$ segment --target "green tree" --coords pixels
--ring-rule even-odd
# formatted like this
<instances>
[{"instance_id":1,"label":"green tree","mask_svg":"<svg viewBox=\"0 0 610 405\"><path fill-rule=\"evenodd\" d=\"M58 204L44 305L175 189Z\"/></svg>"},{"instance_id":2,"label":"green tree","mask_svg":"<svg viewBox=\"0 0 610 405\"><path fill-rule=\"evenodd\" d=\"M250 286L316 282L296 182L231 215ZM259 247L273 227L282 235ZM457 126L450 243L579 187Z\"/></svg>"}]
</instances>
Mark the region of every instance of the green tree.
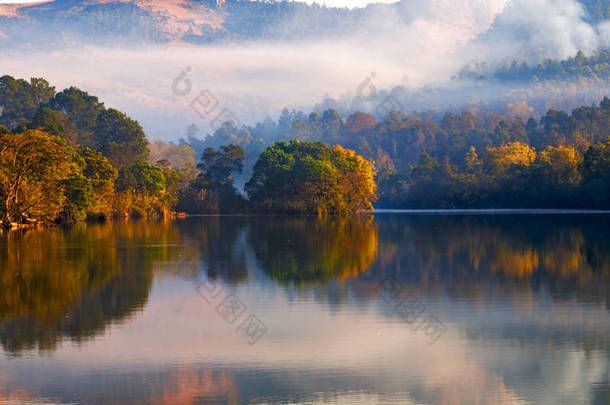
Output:
<instances>
[{"instance_id":1,"label":"green tree","mask_svg":"<svg viewBox=\"0 0 610 405\"><path fill-rule=\"evenodd\" d=\"M235 172L240 173L243 169L243 161L245 157L243 149L239 145L232 144L227 146L221 146L219 152L213 148L208 148L204 151L201 159L201 163L197 166L201 173L212 182L220 184L228 184L232 182L231 174Z\"/></svg>"},{"instance_id":2,"label":"green tree","mask_svg":"<svg viewBox=\"0 0 610 405\"><path fill-rule=\"evenodd\" d=\"M166 186L166 180L164 172L162 168L152 165L144 161L138 161L134 164L120 169L115 185L118 195L115 201L115 211L121 215L126 216L130 215L135 216L149 216L161 214L164 208L162 200Z\"/></svg>"},{"instance_id":3,"label":"green tree","mask_svg":"<svg viewBox=\"0 0 610 405\"><path fill-rule=\"evenodd\" d=\"M245 207L245 199L234 186L232 174L241 173L245 156L243 149L239 145L232 144L227 146L221 146L219 150L212 148L205 148L201 158L201 163L197 166L200 171L198 176L182 194L179 208L191 213L227 213L243 211Z\"/></svg>"},{"instance_id":4,"label":"green tree","mask_svg":"<svg viewBox=\"0 0 610 405\"><path fill-rule=\"evenodd\" d=\"M32 91L34 102L39 105L48 102L55 94L55 88L50 85L46 79L40 78L30 78L30 84Z\"/></svg>"},{"instance_id":5,"label":"green tree","mask_svg":"<svg viewBox=\"0 0 610 405\"><path fill-rule=\"evenodd\" d=\"M610 199L610 138L604 142L593 145L586 152L583 159L583 186L585 190L585 196L589 199L591 203L598 207L608 207L608 202Z\"/></svg>"},{"instance_id":6,"label":"green tree","mask_svg":"<svg viewBox=\"0 0 610 405\"><path fill-rule=\"evenodd\" d=\"M142 160L146 160L148 156L148 141L141 127L138 122L131 119L124 114L114 109L109 109L102 112L98 115L93 136L94 142L93 141L94 149L102 153L115 167L122 168L130 165L135 161Z\"/></svg>"},{"instance_id":7,"label":"green tree","mask_svg":"<svg viewBox=\"0 0 610 405\"><path fill-rule=\"evenodd\" d=\"M0 78L0 124L12 129L18 126L26 123L33 117L35 112L41 103L47 102L54 94L54 88L49 86L46 80L39 78L33 78L28 81L21 79L15 79L11 76L5 75Z\"/></svg>"},{"instance_id":8,"label":"green tree","mask_svg":"<svg viewBox=\"0 0 610 405\"><path fill-rule=\"evenodd\" d=\"M61 184L63 186L65 199L61 211L55 221L62 224L73 224L77 222L85 220L87 216L87 212L95 197L91 183L81 172L75 175L62 181Z\"/></svg>"},{"instance_id":9,"label":"green tree","mask_svg":"<svg viewBox=\"0 0 610 405\"><path fill-rule=\"evenodd\" d=\"M43 107L38 109L32 118L31 122L27 125L29 129L37 129L62 137L66 137L66 130L64 122L65 120L63 114L59 112L46 107Z\"/></svg>"},{"instance_id":10,"label":"green tree","mask_svg":"<svg viewBox=\"0 0 610 405\"><path fill-rule=\"evenodd\" d=\"M103 104L99 102L98 98L90 95L84 91L74 87L71 87L56 94L47 104L48 108L58 111L67 116L73 128L74 138L70 140L75 144L84 145L89 147L96 148L95 142L92 137L96 127L98 115L104 110Z\"/></svg>"}]
</instances>

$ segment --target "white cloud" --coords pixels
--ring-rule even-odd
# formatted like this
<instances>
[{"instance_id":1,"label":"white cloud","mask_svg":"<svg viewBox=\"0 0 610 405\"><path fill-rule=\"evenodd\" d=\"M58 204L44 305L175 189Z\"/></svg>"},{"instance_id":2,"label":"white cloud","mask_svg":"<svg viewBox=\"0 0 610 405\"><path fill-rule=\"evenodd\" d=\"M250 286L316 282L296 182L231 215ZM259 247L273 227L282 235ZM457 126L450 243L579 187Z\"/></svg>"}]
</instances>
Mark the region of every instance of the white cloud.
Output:
<instances>
[{"instance_id":1,"label":"white cloud","mask_svg":"<svg viewBox=\"0 0 610 405\"><path fill-rule=\"evenodd\" d=\"M493 26L488 34L482 38L474 49L474 53L485 58L499 59L509 57L529 61L535 61L546 58L566 58L574 55L580 50L589 54L608 41L608 32L597 28L585 21L585 11L582 5L575 0L511 0L503 12L498 14Z\"/></svg>"}]
</instances>

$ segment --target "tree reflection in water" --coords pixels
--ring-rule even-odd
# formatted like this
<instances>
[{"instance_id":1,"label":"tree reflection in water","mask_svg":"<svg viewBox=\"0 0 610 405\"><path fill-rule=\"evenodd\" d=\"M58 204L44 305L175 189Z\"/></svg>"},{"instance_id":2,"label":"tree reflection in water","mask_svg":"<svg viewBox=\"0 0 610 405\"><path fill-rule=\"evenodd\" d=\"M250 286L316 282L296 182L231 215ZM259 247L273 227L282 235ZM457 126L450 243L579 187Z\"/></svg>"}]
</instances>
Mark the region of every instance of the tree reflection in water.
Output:
<instances>
[{"instance_id":1,"label":"tree reflection in water","mask_svg":"<svg viewBox=\"0 0 610 405\"><path fill-rule=\"evenodd\" d=\"M377 255L378 241L378 230L372 216L348 218L319 219L315 218L288 218L277 222L266 218L258 218L250 223L248 240L255 252L264 271L272 280L282 283L293 283L298 285L312 283L324 283L335 278L341 280L357 276L371 267Z\"/></svg>"},{"instance_id":2,"label":"tree reflection in water","mask_svg":"<svg viewBox=\"0 0 610 405\"><path fill-rule=\"evenodd\" d=\"M0 235L0 341L7 352L17 355L25 350L53 351L64 337L78 343L103 333L109 323L125 321L146 305L155 277L174 276L195 280L202 275L238 284L248 280L256 269L261 269L267 280L282 288L324 289L326 294L344 295L348 288L359 301L366 302L377 299L378 282L390 274L425 297L446 292L450 297L471 299L488 294L491 285L496 294L548 289L556 299L576 299L604 303L610 309L610 220L605 216L383 216L365 216L348 219L333 218L325 219L294 217L207 217L175 222L136 222L99 225L82 225L66 230L56 228L21 232L5 232Z\"/></svg>"}]
</instances>

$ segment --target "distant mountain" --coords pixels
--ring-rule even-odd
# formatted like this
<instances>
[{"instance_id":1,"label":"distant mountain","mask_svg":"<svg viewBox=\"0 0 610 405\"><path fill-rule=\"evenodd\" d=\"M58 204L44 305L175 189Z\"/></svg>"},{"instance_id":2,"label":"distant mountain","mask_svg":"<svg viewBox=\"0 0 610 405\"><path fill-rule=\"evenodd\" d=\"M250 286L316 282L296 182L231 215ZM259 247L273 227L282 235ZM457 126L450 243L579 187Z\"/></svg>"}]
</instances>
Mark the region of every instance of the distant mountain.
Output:
<instances>
[{"instance_id":1,"label":"distant mountain","mask_svg":"<svg viewBox=\"0 0 610 405\"><path fill-rule=\"evenodd\" d=\"M291 39L342 34L353 28L357 28L366 16L378 9L391 9L394 5L373 5L363 9L344 9L324 7L297 2L222 0L57 0L53 1L24 4L0 4L0 46L16 45L20 47L33 48L55 45L93 44L108 45L154 44L175 42L198 43L232 42L259 39Z\"/></svg>"},{"instance_id":2,"label":"distant mountain","mask_svg":"<svg viewBox=\"0 0 610 405\"><path fill-rule=\"evenodd\" d=\"M0 47L16 46L35 49L50 46L88 44L122 46L178 42L193 43L213 43L236 42L261 39L270 40L280 40L338 36L368 29L374 31L376 27L370 27L371 17L382 17L374 21L383 21L385 16L401 14L411 3L403 0L405 7L400 7L399 0L394 4L372 4L365 8L348 9L327 7L295 1L203 0L56 0L44 2L19 4L0 4ZM607 19L610 14L610 0L579 0L586 10L588 21L597 22Z\"/></svg>"}]
</instances>

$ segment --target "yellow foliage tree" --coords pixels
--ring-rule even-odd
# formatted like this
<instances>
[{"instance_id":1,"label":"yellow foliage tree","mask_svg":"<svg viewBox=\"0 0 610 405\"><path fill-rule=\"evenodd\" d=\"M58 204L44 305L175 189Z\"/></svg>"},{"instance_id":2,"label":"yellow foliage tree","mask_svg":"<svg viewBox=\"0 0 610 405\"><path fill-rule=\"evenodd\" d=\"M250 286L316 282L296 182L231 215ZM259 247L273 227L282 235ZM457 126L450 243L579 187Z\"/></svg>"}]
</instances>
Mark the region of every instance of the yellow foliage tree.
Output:
<instances>
[{"instance_id":1,"label":"yellow foliage tree","mask_svg":"<svg viewBox=\"0 0 610 405\"><path fill-rule=\"evenodd\" d=\"M369 211L373 209L372 202L377 200L376 193L377 186L374 177L374 170L373 165L369 161L358 155L352 150L343 148L339 145L335 145L333 149L333 161L339 172L338 188L342 197L341 202L342 207L337 211L345 212Z\"/></svg>"},{"instance_id":2,"label":"yellow foliage tree","mask_svg":"<svg viewBox=\"0 0 610 405\"><path fill-rule=\"evenodd\" d=\"M518 142L514 142L496 147L487 147L487 155L489 164L493 170L498 172L503 173L513 165L529 167L533 163L536 158L536 154L535 149L524 143Z\"/></svg>"},{"instance_id":3,"label":"yellow foliage tree","mask_svg":"<svg viewBox=\"0 0 610 405\"><path fill-rule=\"evenodd\" d=\"M574 146L565 146L563 145L556 147L548 145L546 149L540 152L538 156L538 164L547 170L544 171L548 173L548 178L558 183L575 183L580 180L580 176L578 168L582 158Z\"/></svg>"},{"instance_id":4,"label":"yellow foliage tree","mask_svg":"<svg viewBox=\"0 0 610 405\"><path fill-rule=\"evenodd\" d=\"M13 222L50 222L56 219L59 213L63 209L65 181L78 175L82 170L83 161L78 155L75 149L68 145L65 139L37 130L33 130L18 134L7 133L0 135L0 195L2 222L7 225Z\"/></svg>"}]
</instances>

